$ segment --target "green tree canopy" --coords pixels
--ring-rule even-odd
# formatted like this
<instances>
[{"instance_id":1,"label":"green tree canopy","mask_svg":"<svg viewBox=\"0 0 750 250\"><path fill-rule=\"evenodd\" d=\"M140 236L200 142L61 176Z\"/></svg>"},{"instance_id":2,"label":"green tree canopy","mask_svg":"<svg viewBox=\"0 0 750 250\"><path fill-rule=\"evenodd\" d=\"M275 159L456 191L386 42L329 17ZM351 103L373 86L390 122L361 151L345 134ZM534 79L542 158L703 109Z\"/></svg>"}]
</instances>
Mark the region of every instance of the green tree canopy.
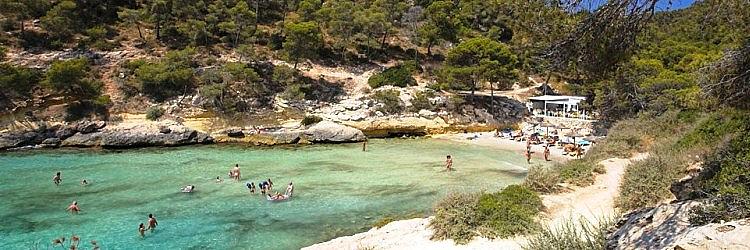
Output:
<instances>
[{"instance_id":1,"label":"green tree canopy","mask_svg":"<svg viewBox=\"0 0 750 250\"><path fill-rule=\"evenodd\" d=\"M286 28L286 38L283 44L283 48L290 60L294 62L294 69L296 69L298 63L304 59L312 59L318 56L317 52L322 44L322 38L317 23L313 21L307 21L309 22L287 23Z\"/></svg>"}]
</instances>

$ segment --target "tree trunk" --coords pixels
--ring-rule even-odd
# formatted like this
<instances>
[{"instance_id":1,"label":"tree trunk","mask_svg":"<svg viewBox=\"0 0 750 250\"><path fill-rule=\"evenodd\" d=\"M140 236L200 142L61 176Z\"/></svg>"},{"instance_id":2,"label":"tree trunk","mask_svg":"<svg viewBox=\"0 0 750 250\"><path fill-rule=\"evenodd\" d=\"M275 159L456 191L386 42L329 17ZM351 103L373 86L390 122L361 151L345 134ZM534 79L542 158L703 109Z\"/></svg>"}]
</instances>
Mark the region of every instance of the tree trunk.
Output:
<instances>
[{"instance_id":1,"label":"tree trunk","mask_svg":"<svg viewBox=\"0 0 750 250\"><path fill-rule=\"evenodd\" d=\"M433 46L433 42L432 39L429 43L428 41L427 50L427 54L428 56L432 56L431 51L431 47Z\"/></svg>"},{"instance_id":2,"label":"tree trunk","mask_svg":"<svg viewBox=\"0 0 750 250\"><path fill-rule=\"evenodd\" d=\"M475 97L476 82L475 79L472 78L471 91L471 99L472 105L476 106Z\"/></svg>"},{"instance_id":3,"label":"tree trunk","mask_svg":"<svg viewBox=\"0 0 750 250\"><path fill-rule=\"evenodd\" d=\"M490 82L491 99L490 100L491 104L490 107L491 107L490 114L492 114L494 118L495 110L494 93L494 89L493 84L494 83Z\"/></svg>"},{"instance_id":4,"label":"tree trunk","mask_svg":"<svg viewBox=\"0 0 750 250\"><path fill-rule=\"evenodd\" d=\"M145 40L143 36L141 28L140 23L135 24L137 25L137 29L139 34L139 36L141 40Z\"/></svg>"},{"instance_id":5,"label":"tree trunk","mask_svg":"<svg viewBox=\"0 0 750 250\"><path fill-rule=\"evenodd\" d=\"M380 49L383 50L385 46L387 37L388 35L388 31L387 29L384 33L383 37L381 42Z\"/></svg>"},{"instance_id":6,"label":"tree trunk","mask_svg":"<svg viewBox=\"0 0 750 250\"><path fill-rule=\"evenodd\" d=\"M547 94L546 91L548 87L548 83L551 77L551 73L548 73L548 75L544 83L543 84L543 95L546 95Z\"/></svg>"},{"instance_id":7,"label":"tree trunk","mask_svg":"<svg viewBox=\"0 0 750 250\"><path fill-rule=\"evenodd\" d=\"M160 40L161 36L160 36L161 20L158 20L156 24L155 30L156 32L156 39L159 40Z\"/></svg>"}]
</instances>

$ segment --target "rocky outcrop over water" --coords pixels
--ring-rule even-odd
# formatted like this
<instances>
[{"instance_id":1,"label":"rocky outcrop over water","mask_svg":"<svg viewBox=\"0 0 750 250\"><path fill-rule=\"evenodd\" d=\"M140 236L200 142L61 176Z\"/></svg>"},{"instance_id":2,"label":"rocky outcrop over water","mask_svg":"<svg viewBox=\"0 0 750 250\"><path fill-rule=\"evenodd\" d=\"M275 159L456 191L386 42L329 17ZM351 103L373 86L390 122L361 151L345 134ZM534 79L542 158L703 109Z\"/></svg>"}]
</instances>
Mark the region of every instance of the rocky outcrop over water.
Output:
<instances>
[{"instance_id":1,"label":"rocky outcrop over water","mask_svg":"<svg viewBox=\"0 0 750 250\"><path fill-rule=\"evenodd\" d=\"M174 122L154 122L112 126L102 121L83 121L69 124L42 125L35 129L20 131L7 131L0 133L0 150L17 149L67 147L92 147L115 148L130 148L156 146L173 146L212 143L213 139L207 134L195 130Z\"/></svg>"},{"instance_id":2,"label":"rocky outcrop over water","mask_svg":"<svg viewBox=\"0 0 750 250\"><path fill-rule=\"evenodd\" d=\"M217 142L222 143L226 142L233 143L247 143L257 145L263 145L267 146L272 145L295 144L324 143L336 143L359 142L368 139L363 132L355 128L330 121L322 121L306 128L301 126L286 128L268 129L264 130L240 128L231 128L223 130L213 134Z\"/></svg>"},{"instance_id":3,"label":"rocky outcrop over water","mask_svg":"<svg viewBox=\"0 0 750 250\"><path fill-rule=\"evenodd\" d=\"M366 140L366 137L363 132L355 128L328 121L323 121L309 127L304 133L304 139L310 142L338 143L347 142L357 142Z\"/></svg>"}]
</instances>

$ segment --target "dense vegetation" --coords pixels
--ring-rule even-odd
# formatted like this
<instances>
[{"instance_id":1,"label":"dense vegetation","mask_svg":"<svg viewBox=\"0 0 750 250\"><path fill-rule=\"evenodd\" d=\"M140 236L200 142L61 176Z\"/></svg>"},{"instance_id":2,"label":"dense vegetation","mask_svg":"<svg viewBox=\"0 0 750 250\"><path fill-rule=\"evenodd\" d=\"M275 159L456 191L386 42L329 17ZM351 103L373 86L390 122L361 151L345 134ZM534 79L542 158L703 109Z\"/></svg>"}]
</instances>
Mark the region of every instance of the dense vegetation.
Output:
<instances>
[{"instance_id":1,"label":"dense vegetation","mask_svg":"<svg viewBox=\"0 0 750 250\"><path fill-rule=\"evenodd\" d=\"M523 186L517 185L511 185L496 193L466 194L450 194L435 205L434 212L435 216L430 225L434 230L433 239L452 239L458 243L466 243L476 236L494 238L498 237L503 238L521 234L525 234L539 229L539 225L535 218L542 209L542 202L537 193Z\"/></svg>"}]
</instances>

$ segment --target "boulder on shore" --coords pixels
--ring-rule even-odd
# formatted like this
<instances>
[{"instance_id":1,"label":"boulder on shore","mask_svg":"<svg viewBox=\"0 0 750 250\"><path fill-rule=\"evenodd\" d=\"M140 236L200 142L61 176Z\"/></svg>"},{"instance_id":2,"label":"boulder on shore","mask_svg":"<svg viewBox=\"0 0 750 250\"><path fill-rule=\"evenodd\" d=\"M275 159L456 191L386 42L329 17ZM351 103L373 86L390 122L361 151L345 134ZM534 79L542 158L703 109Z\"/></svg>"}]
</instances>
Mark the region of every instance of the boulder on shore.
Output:
<instances>
[{"instance_id":1,"label":"boulder on shore","mask_svg":"<svg viewBox=\"0 0 750 250\"><path fill-rule=\"evenodd\" d=\"M182 125L170 123L164 124L150 123L127 126L109 127L98 132L85 134L80 132L66 139L62 142L62 146L71 147L89 147L100 146L106 148L128 148L154 146L174 146L194 144L201 144L214 142L212 138L206 134L187 127Z\"/></svg>"},{"instance_id":2,"label":"boulder on shore","mask_svg":"<svg viewBox=\"0 0 750 250\"><path fill-rule=\"evenodd\" d=\"M348 142L356 142L363 141L367 139L363 132L358 129L344 125L328 121L322 121L313 125L304 131L304 139L312 143L321 142L335 143Z\"/></svg>"}]
</instances>

